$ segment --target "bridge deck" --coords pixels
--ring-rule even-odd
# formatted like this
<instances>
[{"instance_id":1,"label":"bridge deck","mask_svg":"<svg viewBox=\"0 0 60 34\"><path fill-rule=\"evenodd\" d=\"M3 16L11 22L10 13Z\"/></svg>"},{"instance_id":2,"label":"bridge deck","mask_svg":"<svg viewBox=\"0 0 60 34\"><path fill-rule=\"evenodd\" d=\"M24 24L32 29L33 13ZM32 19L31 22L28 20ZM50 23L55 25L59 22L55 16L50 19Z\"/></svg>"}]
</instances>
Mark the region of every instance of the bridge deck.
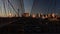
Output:
<instances>
[{"instance_id":1,"label":"bridge deck","mask_svg":"<svg viewBox=\"0 0 60 34\"><path fill-rule=\"evenodd\" d=\"M37 19L29 18L19 18L15 19L15 17L11 23L8 22L9 24L4 25L0 27L0 33L23 33L21 34L28 33L60 33L60 21L50 21L46 19L47 20L40 19L42 18ZM5 21L5 23L6 23L6 22Z\"/></svg>"}]
</instances>

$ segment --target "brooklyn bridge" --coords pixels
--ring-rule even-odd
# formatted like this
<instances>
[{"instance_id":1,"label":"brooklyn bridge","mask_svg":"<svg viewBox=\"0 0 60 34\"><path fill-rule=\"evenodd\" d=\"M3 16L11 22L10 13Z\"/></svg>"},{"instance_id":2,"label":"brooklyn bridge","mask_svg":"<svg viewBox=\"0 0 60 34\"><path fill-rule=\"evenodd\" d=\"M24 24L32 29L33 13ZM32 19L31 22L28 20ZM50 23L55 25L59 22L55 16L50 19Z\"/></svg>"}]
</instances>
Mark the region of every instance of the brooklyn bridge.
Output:
<instances>
[{"instance_id":1,"label":"brooklyn bridge","mask_svg":"<svg viewBox=\"0 0 60 34\"><path fill-rule=\"evenodd\" d=\"M60 14L59 14L60 13L59 11L60 11L60 9L57 8L57 5L59 5L57 2L58 2L59 0L57 1L57 0L33 0L33 2L31 7L31 10L29 9L30 11L27 12L25 7L25 3L24 0L0 0L0 2L1 4L0 4L1 6L0 6L0 33L5 34L6 32L7 34L13 34L14 33L14 34L21 33L21 34L36 34L36 33L39 34L39 33L60 33ZM28 3L26 3L26 7ZM25 0L26 2L27 0ZM29 7L28 8L29 8Z\"/></svg>"}]
</instances>

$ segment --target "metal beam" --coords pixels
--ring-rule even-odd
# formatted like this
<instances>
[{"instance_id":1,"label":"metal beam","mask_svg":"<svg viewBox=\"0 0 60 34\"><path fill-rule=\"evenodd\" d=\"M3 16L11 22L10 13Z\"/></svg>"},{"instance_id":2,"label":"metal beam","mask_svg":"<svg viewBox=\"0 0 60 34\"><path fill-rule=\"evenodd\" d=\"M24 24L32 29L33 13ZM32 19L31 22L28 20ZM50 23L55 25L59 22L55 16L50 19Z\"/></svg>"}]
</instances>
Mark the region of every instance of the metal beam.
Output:
<instances>
[{"instance_id":1,"label":"metal beam","mask_svg":"<svg viewBox=\"0 0 60 34\"><path fill-rule=\"evenodd\" d=\"M4 8L5 14L7 17L6 11L5 2L6 1L2 0Z\"/></svg>"},{"instance_id":2,"label":"metal beam","mask_svg":"<svg viewBox=\"0 0 60 34\"><path fill-rule=\"evenodd\" d=\"M25 9L24 11L24 5L23 0L20 0L20 7L21 13L24 13ZM8 2L11 6L18 16L19 18L19 13L18 15L19 11L17 8L17 12L11 2L8 0Z\"/></svg>"},{"instance_id":3,"label":"metal beam","mask_svg":"<svg viewBox=\"0 0 60 34\"><path fill-rule=\"evenodd\" d=\"M8 2L16 13L17 15L18 13L15 9L11 2L8 0Z\"/></svg>"},{"instance_id":4,"label":"metal beam","mask_svg":"<svg viewBox=\"0 0 60 34\"><path fill-rule=\"evenodd\" d=\"M20 4L21 14L25 12L24 5L24 4L23 0L20 0Z\"/></svg>"}]
</instances>

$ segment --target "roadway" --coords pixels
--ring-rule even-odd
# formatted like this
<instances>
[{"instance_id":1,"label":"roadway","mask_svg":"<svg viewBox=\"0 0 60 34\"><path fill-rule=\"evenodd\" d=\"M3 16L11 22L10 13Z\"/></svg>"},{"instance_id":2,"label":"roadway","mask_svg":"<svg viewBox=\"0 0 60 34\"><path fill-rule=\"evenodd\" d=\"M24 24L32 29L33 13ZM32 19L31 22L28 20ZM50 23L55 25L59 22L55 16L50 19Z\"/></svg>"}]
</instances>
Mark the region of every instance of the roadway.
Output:
<instances>
[{"instance_id":1,"label":"roadway","mask_svg":"<svg viewBox=\"0 0 60 34\"><path fill-rule=\"evenodd\" d=\"M18 19L19 18L15 19L12 19L11 21L11 18L9 22L9 20L5 21L5 23L0 24L0 33L4 34L7 33L9 34L12 33L10 34L14 33L15 34L20 33L24 34L23 33L24 28L23 30L23 25L24 24L20 23L20 18Z\"/></svg>"},{"instance_id":2,"label":"roadway","mask_svg":"<svg viewBox=\"0 0 60 34\"><path fill-rule=\"evenodd\" d=\"M47 20L40 19L42 18L37 19L33 18L19 18L15 20L14 19L8 23L7 23L0 25L0 32L3 33L17 33L15 34L19 33L23 33L21 34L28 33L59 33L60 31L60 22L54 21L50 22L50 21L46 19Z\"/></svg>"}]
</instances>

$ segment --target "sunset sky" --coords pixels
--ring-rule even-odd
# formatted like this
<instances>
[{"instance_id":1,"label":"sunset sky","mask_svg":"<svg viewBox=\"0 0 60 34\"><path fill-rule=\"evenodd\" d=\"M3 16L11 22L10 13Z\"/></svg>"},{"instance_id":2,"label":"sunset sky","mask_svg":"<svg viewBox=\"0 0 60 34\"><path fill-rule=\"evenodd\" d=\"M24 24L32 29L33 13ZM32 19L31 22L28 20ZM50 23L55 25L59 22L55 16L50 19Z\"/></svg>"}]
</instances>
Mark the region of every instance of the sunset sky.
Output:
<instances>
[{"instance_id":1,"label":"sunset sky","mask_svg":"<svg viewBox=\"0 0 60 34\"><path fill-rule=\"evenodd\" d=\"M8 0L0 0L0 16L7 16L5 15L10 16L8 15L9 13L10 10L12 14L15 15L15 13L11 6L10 5L7 1ZM23 3L24 1L24 6L25 12L31 12L33 4L33 1L35 0L24 0ZM10 0L10 1L14 7L17 12L18 7L19 9L20 7L20 0ZM48 0L40 0L40 6L38 7L44 8L48 7L48 3L49 5ZM56 8L55 6L56 10L55 13L58 13L59 15L60 11L60 0L56 0ZM5 13L4 6L3 2L5 2L6 11L6 15ZM53 1L51 8L52 7L54 6L54 0ZM47 11L50 12L52 11ZM36 10L35 12L37 12ZM44 11L43 10L43 12L44 12Z\"/></svg>"}]
</instances>

